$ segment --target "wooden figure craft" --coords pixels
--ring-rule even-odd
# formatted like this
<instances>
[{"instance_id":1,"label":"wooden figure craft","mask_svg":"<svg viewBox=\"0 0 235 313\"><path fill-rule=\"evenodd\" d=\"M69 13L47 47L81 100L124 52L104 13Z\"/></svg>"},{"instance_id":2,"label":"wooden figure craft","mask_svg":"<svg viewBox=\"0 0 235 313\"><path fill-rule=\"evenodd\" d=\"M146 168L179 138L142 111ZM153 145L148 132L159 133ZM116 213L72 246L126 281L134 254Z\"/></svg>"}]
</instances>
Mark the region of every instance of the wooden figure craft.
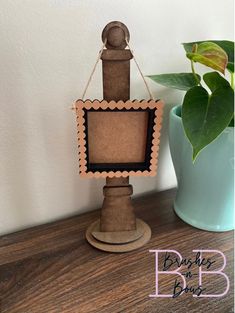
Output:
<instances>
[{"instance_id":1,"label":"wooden figure craft","mask_svg":"<svg viewBox=\"0 0 235 313\"><path fill-rule=\"evenodd\" d=\"M111 22L104 29L102 34L103 46L93 71L92 75L100 58L102 59L103 79L103 100L77 100L74 106L77 118L79 158L79 168L81 177L94 178L106 178L106 184L103 189L104 199L100 219L91 224L86 233L86 237L89 243L98 249L111 252L125 252L133 250L142 246L151 238L151 228L143 221L135 217L134 211L131 201L133 190L129 182L129 176L155 176L157 168L157 162L163 106L163 102L159 100L155 101L150 92L150 100L130 101L130 61L133 57L132 51L124 48L129 47L129 32L126 26L120 22ZM84 93L83 98L91 78L91 75ZM140 71L149 92L145 79Z\"/></svg>"}]
</instances>

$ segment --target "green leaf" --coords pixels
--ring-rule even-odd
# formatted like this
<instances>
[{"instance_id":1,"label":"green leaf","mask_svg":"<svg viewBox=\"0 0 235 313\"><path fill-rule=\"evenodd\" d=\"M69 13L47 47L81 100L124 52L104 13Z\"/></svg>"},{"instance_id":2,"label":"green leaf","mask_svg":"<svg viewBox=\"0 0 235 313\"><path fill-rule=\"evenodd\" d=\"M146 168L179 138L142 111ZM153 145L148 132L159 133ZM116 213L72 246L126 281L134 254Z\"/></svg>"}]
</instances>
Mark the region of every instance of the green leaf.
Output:
<instances>
[{"instance_id":1,"label":"green leaf","mask_svg":"<svg viewBox=\"0 0 235 313\"><path fill-rule=\"evenodd\" d=\"M232 73L234 73L234 63L230 62L228 62L227 67L228 71Z\"/></svg>"},{"instance_id":2,"label":"green leaf","mask_svg":"<svg viewBox=\"0 0 235 313\"><path fill-rule=\"evenodd\" d=\"M204 41L199 41L195 42L183 43L184 48L187 53L193 52L192 51L193 45L195 44L199 44L205 42L211 42L216 44L222 48L227 54L228 56L228 60L227 69L232 72L234 72L234 43L233 41L223 40L208 40Z\"/></svg>"},{"instance_id":3,"label":"green leaf","mask_svg":"<svg viewBox=\"0 0 235 313\"><path fill-rule=\"evenodd\" d=\"M195 62L198 62L216 70L217 70L224 74L228 61L228 57L226 53L221 47L214 43L210 42L204 42L199 44L195 44L193 47L193 52L187 53L186 56L191 60ZM195 46L196 46L196 50L194 51Z\"/></svg>"},{"instance_id":4,"label":"green leaf","mask_svg":"<svg viewBox=\"0 0 235 313\"><path fill-rule=\"evenodd\" d=\"M217 89L221 87L230 87L230 85L228 81L224 78L217 72L210 72L205 74L204 74L203 78L205 82L212 92L213 92Z\"/></svg>"},{"instance_id":5,"label":"green leaf","mask_svg":"<svg viewBox=\"0 0 235 313\"><path fill-rule=\"evenodd\" d=\"M195 76L193 73L170 73L172 74L167 74L153 75L147 76L150 78L154 81L164 86L177 89L184 90L188 90L194 86L198 85L198 84L202 78L198 75Z\"/></svg>"},{"instance_id":6,"label":"green leaf","mask_svg":"<svg viewBox=\"0 0 235 313\"><path fill-rule=\"evenodd\" d=\"M212 95L209 95L205 88L197 86L189 90L186 94L183 102L182 111L182 119L185 132L193 148L193 162L195 160L201 150L204 148L219 136L224 129L228 126L233 116L233 100L234 94L232 88L229 86L221 86L213 91Z\"/></svg>"},{"instance_id":7,"label":"green leaf","mask_svg":"<svg viewBox=\"0 0 235 313\"><path fill-rule=\"evenodd\" d=\"M200 44L204 42L210 42L214 43L218 45L227 53L229 62L235 63L234 62L234 43L233 41L223 40L206 40L202 41L192 42L187 43L183 43L184 48L186 52L192 52L192 49L193 45L198 44Z\"/></svg>"}]
</instances>

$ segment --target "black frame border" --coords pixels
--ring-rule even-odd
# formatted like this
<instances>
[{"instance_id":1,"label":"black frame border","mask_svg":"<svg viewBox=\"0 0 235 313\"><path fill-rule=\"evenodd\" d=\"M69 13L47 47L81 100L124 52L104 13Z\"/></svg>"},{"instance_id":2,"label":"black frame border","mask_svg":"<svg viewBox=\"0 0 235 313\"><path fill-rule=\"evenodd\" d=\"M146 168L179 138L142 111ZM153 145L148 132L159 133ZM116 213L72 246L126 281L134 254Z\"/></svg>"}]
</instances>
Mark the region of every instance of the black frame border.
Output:
<instances>
[{"instance_id":1,"label":"black frame border","mask_svg":"<svg viewBox=\"0 0 235 313\"><path fill-rule=\"evenodd\" d=\"M127 108L119 109L113 109L109 108L103 109L102 108L96 109L92 108L88 109L84 108L84 113L85 139L86 157L87 165L86 163L87 170L86 168L86 173L91 172L93 173L98 172L102 173L103 171L108 172L113 171L111 172L124 171L135 171L133 172L142 171L150 171L151 161L151 156L153 143L152 142L154 138L153 136L154 132L155 121L156 113L157 108L152 109L148 108L144 109L140 108L136 109L132 108L128 109ZM90 112L105 112L103 111L110 112L129 112L133 111L138 112L149 112L148 117L147 136L145 154L145 161L140 163L135 162L131 163L89 163L89 152L88 145L89 147L88 137L88 118L87 113Z\"/></svg>"}]
</instances>

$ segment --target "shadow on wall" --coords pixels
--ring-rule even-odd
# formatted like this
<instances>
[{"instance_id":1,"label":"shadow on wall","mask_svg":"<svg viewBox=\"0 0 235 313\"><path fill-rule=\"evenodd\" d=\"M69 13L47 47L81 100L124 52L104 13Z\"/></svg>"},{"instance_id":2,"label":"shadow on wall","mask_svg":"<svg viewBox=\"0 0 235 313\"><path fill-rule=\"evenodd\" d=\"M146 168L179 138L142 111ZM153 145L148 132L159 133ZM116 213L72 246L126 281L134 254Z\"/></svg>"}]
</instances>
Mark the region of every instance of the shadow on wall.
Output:
<instances>
[{"instance_id":1,"label":"shadow on wall","mask_svg":"<svg viewBox=\"0 0 235 313\"><path fill-rule=\"evenodd\" d=\"M176 183L177 184L172 161L170 156L168 132L169 128L169 114L171 109L176 105L180 104L182 101L182 95L180 92L170 89L165 88L159 92L158 95L159 98L164 100L165 104L164 109L160 143L158 161L158 172L156 178L156 190L162 190L162 186L166 186L170 188L176 187Z\"/></svg>"},{"instance_id":2,"label":"shadow on wall","mask_svg":"<svg viewBox=\"0 0 235 313\"><path fill-rule=\"evenodd\" d=\"M95 178L90 180L89 189L89 195L90 203L89 205L91 209L101 208L102 203L103 199L103 188L105 184L105 179L97 179Z\"/></svg>"}]
</instances>

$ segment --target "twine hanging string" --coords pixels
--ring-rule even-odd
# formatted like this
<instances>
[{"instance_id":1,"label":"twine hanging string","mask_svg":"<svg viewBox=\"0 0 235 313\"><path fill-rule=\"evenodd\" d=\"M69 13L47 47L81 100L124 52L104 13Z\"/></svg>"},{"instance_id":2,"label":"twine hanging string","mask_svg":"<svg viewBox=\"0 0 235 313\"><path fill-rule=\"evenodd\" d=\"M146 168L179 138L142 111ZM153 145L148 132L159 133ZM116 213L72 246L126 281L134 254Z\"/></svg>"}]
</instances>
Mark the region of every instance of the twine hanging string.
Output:
<instances>
[{"instance_id":1,"label":"twine hanging string","mask_svg":"<svg viewBox=\"0 0 235 313\"><path fill-rule=\"evenodd\" d=\"M107 38L105 38L105 39L102 46L100 50L96 61L90 75L88 80L85 86L81 99L84 100L84 98L86 94L88 88L95 72L97 66L102 54L104 49L107 42ZM76 106L75 103L71 109L73 110L76 110Z\"/></svg>"},{"instance_id":2,"label":"twine hanging string","mask_svg":"<svg viewBox=\"0 0 235 313\"><path fill-rule=\"evenodd\" d=\"M127 38L125 38L126 43L132 54L133 58L133 59L142 78L146 87L148 93L151 100L155 99L154 98L153 94L152 94L145 78L140 68L134 55L133 51L130 46L128 42Z\"/></svg>"},{"instance_id":3,"label":"twine hanging string","mask_svg":"<svg viewBox=\"0 0 235 313\"><path fill-rule=\"evenodd\" d=\"M99 52L98 56L91 73L87 82L84 89L81 99L84 100L85 95L92 79L99 61L105 48L106 42L107 44L107 40L106 37L100 51ZM132 54L133 58L134 61L141 76L143 80L150 98L150 100L153 100L154 98L153 94L152 94L145 78L142 72L134 55L133 51L130 46L128 42L127 38L125 38L126 43ZM74 110L76 109L76 106L75 103L71 109Z\"/></svg>"},{"instance_id":4,"label":"twine hanging string","mask_svg":"<svg viewBox=\"0 0 235 313\"><path fill-rule=\"evenodd\" d=\"M92 71L85 87L84 91L82 95L82 100L84 100L84 98L90 83L92 79L95 72L97 66L102 54L104 49L107 42L107 38L106 37L100 51L99 52L98 56Z\"/></svg>"}]
</instances>

